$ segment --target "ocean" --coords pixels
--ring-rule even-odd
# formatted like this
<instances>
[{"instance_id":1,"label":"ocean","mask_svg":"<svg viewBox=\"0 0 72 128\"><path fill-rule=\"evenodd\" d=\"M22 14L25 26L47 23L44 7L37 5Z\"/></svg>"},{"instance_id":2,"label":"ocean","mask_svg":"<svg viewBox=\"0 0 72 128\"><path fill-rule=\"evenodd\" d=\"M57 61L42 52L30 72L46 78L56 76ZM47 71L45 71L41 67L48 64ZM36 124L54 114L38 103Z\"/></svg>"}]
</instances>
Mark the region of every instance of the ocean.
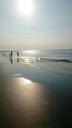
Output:
<instances>
[{"instance_id":1,"label":"ocean","mask_svg":"<svg viewBox=\"0 0 72 128\"><path fill-rule=\"evenodd\" d=\"M35 50L23 50L23 49L18 51L19 52L19 56L17 56L17 49L12 51L12 56L10 55L11 51L7 50L8 51L0 51L0 128L62 128L71 127L72 125L72 49L55 49Z\"/></svg>"}]
</instances>

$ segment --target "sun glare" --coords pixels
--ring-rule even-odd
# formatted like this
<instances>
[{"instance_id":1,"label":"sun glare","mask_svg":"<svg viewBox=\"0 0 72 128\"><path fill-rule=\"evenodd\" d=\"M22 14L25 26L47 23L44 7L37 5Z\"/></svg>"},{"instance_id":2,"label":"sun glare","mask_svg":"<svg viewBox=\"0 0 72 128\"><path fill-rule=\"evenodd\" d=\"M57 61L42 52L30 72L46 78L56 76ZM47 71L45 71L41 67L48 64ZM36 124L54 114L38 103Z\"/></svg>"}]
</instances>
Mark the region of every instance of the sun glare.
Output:
<instances>
[{"instance_id":1,"label":"sun glare","mask_svg":"<svg viewBox=\"0 0 72 128\"><path fill-rule=\"evenodd\" d=\"M32 17L33 11L34 9L33 0L19 0L18 7L18 9L20 16L29 18Z\"/></svg>"}]
</instances>

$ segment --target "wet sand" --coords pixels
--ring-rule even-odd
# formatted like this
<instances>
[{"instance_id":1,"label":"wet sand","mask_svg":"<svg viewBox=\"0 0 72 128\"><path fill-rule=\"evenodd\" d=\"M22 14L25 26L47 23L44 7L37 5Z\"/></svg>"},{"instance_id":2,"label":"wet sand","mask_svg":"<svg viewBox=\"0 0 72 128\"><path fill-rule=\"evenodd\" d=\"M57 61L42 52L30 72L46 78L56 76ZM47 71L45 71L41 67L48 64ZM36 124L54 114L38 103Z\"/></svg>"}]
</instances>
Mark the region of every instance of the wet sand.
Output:
<instances>
[{"instance_id":1,"label":"wet sand","mask_svg":"<svg viewBox=\"0 0 72 128\"><path fill-rule=\"evenodd\" d=\"M71 92L70 91L70 95L66 93L64 95L64 92L60 93L58 90L54 91L53 89L49 90L47 86L41 85L23 77L9 77L5 76L7 77L0 77L0 128L49 128L57 128L69 126L71 125L71 116L70 118L72 112L71 110L72 104L72 100L70 99L72 95L71 96Z\"/></svg>"},{"instance_id":2,"label":"wet sand","mask_svg":"<svg viewBox=\"0 0 72 128\"><path fill-rule=\"evenodd\" d=\"M9 78L5 77L6 78L0 78L0 127L3 128L30 128L47 127L45 126L49 124L47 123L50 123L50 119L48 109L49 111L48 94L48 89L43 86L33 82L27 79L20 77ZM56 124L52 122L51 126Z\"/></svg>"}]
</instances>

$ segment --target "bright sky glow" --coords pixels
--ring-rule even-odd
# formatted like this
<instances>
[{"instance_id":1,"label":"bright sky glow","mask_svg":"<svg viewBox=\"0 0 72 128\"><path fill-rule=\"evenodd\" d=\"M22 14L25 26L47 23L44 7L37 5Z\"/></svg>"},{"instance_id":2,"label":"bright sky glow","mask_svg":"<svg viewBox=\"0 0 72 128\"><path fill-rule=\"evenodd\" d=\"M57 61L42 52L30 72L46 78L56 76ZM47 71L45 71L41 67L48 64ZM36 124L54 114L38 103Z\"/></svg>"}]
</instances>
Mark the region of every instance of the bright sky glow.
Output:
<instances>
[{"instance_id":1,"label":"bright sky glow","mask_svg":"<svg viewBox=\"0 0 72 128\"><path fill-rule=\"evenodd\" d=\"M41 48L72 48L72 0L0 0L0 49L15 48L36 49ZM32 50L30 54L35 54Z\"/></svg>"},{"instance_id":2,"label":"bright sky glow","mask_svg":"<svg viewBox=\"0 0 72 128\"><path fill-rule=\"evenodd\" d=\"M33 1L34 0L19 0L18 5L18 12L20 16L28 18L31 18L33 13L34 8Z\"/></svg>"}]
</instances>

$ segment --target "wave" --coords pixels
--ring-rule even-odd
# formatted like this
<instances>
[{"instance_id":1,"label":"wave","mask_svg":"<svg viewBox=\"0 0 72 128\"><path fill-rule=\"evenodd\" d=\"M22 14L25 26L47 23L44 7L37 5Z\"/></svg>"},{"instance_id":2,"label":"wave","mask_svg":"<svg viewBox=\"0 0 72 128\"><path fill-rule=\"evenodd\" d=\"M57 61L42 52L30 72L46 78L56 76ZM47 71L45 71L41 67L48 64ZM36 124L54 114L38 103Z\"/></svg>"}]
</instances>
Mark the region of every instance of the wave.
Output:
<instances>
[{"instance_id":1,"label":"wave","mask_svg":"<svg viewBox=\"0 0 72 128\"><path fill-rule=\"evenodd\" d=\"M52 59L44 58L40 58L40 61L51 62L61 62L72 63L72 60L66 59Z\"/></svg>"}]
</instances>

